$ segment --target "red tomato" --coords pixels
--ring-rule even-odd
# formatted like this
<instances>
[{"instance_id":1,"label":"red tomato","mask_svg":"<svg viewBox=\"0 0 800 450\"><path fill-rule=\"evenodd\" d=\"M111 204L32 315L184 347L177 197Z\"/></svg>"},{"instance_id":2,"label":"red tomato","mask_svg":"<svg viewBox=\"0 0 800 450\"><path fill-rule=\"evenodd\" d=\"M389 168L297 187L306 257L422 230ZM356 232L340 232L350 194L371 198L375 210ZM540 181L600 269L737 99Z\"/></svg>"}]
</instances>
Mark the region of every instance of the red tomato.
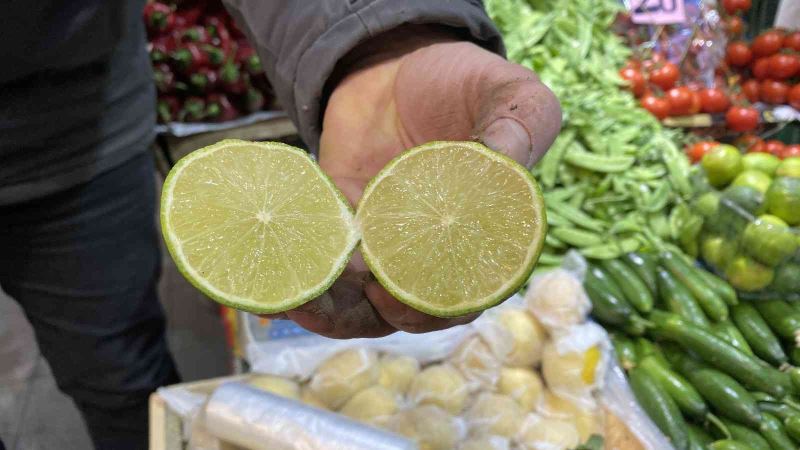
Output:
<instances>
[{"instance_id":1,"label":"red tomato","mask_svg":"<svg viewBox=\"0 0 800 450\"><path fill-rule=\"evenodd\" d=\"M784 38L783 34L775 30L770 30L762 33L754 39L751 48L753 54L757 57L769 56L778 52L782 47Z\"/></svg>"},{"instance_id":2,"label":"red tomato","mask_svg":"<svg viewBox=\"0 0 800 450\"><path fill-rule=\"evenodd\" d=\"M783 159L791 157L800 157L800 144L794 144L790 145L786 145L783 150L780 156Z\"/></svg>"},{"instance_id":3,"label":"red tomato","mask_svg":"<svg viewBox=\"0 0 800 450\"><path fill-rule=\"evenodd\" d=\"M753 55L751 50L746 43L739 41L729 43L726 49L726 61L730 66L739 67L743 67L747 65L751 62Z\"/></svg>"},{"instance_id":4,"label":"red tomato","mask_svg":"<svg viewBox=\"0 0 800 450\"><path fill-rule=\"evenodd\" d=\"M760 85L758 81L754 79L749 79L743 83L741 87L742 91L747 99L751 102L756 102L760 100Z\"/></svg>"},{"instance_id":5,"label":"red tomato","mask_svg":"<svg viewBox=\"0 0 800 450\"><path fill-rule=\"evenodd\" d=\"M659 52L654 52L649 59L647 59L642 62L642 66L646 71L650 71L650 70L664 62L666 58L665 58L663 54Z\"/></svg>"},{"instance_id":6,"label":"red tomato","mask_svg":"<svg viewBox=\"0 0 800 450\"><path fill-rule=\"evenodd\" d=\"M743 21L740 17L733 15L728 18L725 25L728 32L731 36L736 36L740 35L743 31L744 26Z\"/></svg>"},{"instance_id":7,"label":"red tomato","mask_svg":"<svg viewBox=\"0 0 800 450\"><path fill-rule=\"evenodd\" d=\"M788 85L784 82L776 80L768 79L761 82L760 89L760 97L765 103L774 104L782 104L786 103L787 98L789 91Z\"/></svg>"},{"instance_id":8,"label":"red tomato","mask_svg":"<svg viewBox=\"0 0 800 450\"><path fill-rule=\"evenodd\" d=\"M796 31L792 33L785 36L783 44L784 48L792 49L792 50L800 52L800 31Z\"/></svg>"},{"instance_id":9,"label":"red tomato","mask_svg":"<svg viewBox=\"0 0 800 450\"><path fill-rule=\"evenodd\" d=\"M629 83L629 86L633 94L637 97L643 96L646 86L646 82L643 76L639 70L630 67L628 68L623 68L620 72L620 76Z\"/></svg>"},{"instance_id":10,"label":"red tomato","mask_svg":"<svg viewBox=\"0 0 800 450\"><path fill-rule=\"evenodd\" d=\"M769 57L769 63L768 67L769 71L769 75L771 78L783 80L784 79L790 78L796 74L800 69L800 57L793 54L778 53Z\"/></svg>"},{"instance_id":11,"label":"red tomato","mask_svg":"<svg viewBox=\"0 0 800 450\"><path fill-rule=\"evenodd\" d=\"M760 148L763 149L764 144L763 140L756 135L752 134L744 134L737 138L734 144L739 148L747 152L757 152L756 148Z\"/></svg>"},{"instance_id":12,"label":"red tomato","mask_svg":"<svg viewBox=\"0 0 800 450\"><path fill-rule=\"evenodd\" d=\"M759 118L759 113L755 108L751 107L734 106L729 109L726 114L726 124L729 129L740 132L750 131L754 129L758 126Z\"/></svg>"},{"instance_id":13,"label":"red tomato","mask_svg":"<svg viewBox=\"0 0 800 450\"><path fill-rule=\"evenodd\" d=\"M631 58L626 61L625 68L641 69L641 61L637 59L633 58Z\"/></svg>"},{"instance_id":14,"label":"red tomato","mask_svg":"<svg viewBox=\"0 0 800 450\"><path fill-rule=\"evenodd\" d=\"M750 9L751 5L751 0L723 0L722 5L726 12L730 15L736 14L739 10L740 11L744 12Z\"/></svg>"},{"instance_id":15,"label":"red tomato","mask_svg":"<svg viewBox=\"0 0 800 450\"><path fill-rule=\"evenodd\" d=\"M700 95L699 96L699 91L695 90L690 90L691 98L691 105L689 110L689 114L692 115L697 114L701 111L702 107L702 103Z\"/></svg>"},{"instance_id":16,"label":"red tomato","mask_svg":"<svg viewBox=\"0 0 800 450\"><path fill-rule=\"evenodd\" d=\"M751 67L751 71L756 79L761 80L768 78L769 74L769 58L757 58L753 63Z\"/></svg>"},{"instance_id":17,"label":"red tomato","mask_svg":"<svg viewBox=\"0 0 800 450\"><path fill-rule=\"evenodd\" d=\"M676 87L671 89L666 92L666 98L669 104L669 111L671 116L681 116L690 114L692 107L693 98L692 97L692 91L687 88L688 87Z\"/></svg>"},{"instance_id":18,"label":"red tomato","mask_svg":"<svg viewBox=\"0 0 800 450\"><path fill-rule=\"evenodd\" d=\"M800 83L793 86L789 91L788 95L788 102L790 106L799 111L800 111Z\"/></svg>"},{"instance_id":19,"label":"red tomato","mask_svg":"<svg viewBox=\"0 0 800 450\"><path fill-rule=\"evenodd\" d=\"M647 110L657 118L662 119L668 116L670 111L670 104L666 99L650 95L646 95L641 98L640 101L641 106Z\"/></svg>"},{"instance_id":20,"label":"red tomato","mask_svg":"<svg viewBox=\"0 0 800 450\"><path fill-rule=\"evenodd\" d=\"M764 146L765 152L772 154L776 156L780 157L784 151L785 145L784 143L778 140L766 140Z\"/></svg>"},{"instance_id":21,"label":"red tomato","mask_svg":"<svg viewBox=\"0 0 800 450\"><path fill-rule=\"evenodd\" d=\"M721 89L715 88L706 88L699 91L699 96L702 111L708 113L718 113L726 111L730 104L730 102L727 96Z\"/></svg>"},{"instance_id":22,"label":"red tomato","mask_svg":"<svg viewBox=\"0 0 800 450\"><path fill-rule=\"evenodd\" d=\"M667 62L651 71L649 78L650 82L658 86L665 91L671 89L677 81L680 75L679 69L675 64Z\"/></svg>"},{"instance_id":23,"label":"red tomato","mask_svg":"<svg viewBox=\"0 0 800 450\"><path fill-rule=\"evenodd\" d=\"M699 162L702 158L710 149L719 144L718 142L714 141L701 141L695 143L687 148L686 152L688 156L693 163Z\"/></svg>"}]
</instances>

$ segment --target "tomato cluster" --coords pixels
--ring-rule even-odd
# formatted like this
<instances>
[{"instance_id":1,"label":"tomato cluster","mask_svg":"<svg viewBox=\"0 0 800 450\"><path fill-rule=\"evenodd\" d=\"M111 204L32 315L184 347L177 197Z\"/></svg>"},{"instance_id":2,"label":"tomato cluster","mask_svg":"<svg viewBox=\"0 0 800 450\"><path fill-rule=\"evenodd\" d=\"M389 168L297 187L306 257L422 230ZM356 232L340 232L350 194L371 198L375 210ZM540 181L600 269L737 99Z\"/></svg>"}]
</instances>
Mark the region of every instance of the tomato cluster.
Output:
<instances>
[{"instance_id":1,"label":"tomato cluster","mask_svg":"<svg viewBox=\"0 0 800 450\"><path fill-rule=\"evenodd\" d=\"M749 44L743 41L733 41L727 45L725 62L728 66L739 73L742 78L741 91L750 102L760 101L772 105L788 104L800 110L800 62L800 31L789 32L773 29L761 33Z\"/></svg>"},{"instance_id":2,"label":"tomato cluster","mask_svg":"<svg viewBox=\"0 0 800 450\"><path fill-rule=\"evenodd\" d=\"M737 75L727 77L727 81L736 80L726 86L726 77L717 76L717 87L690 86L680 85L681 72L677 64L667 61L661 53L654 53L648 60L631 59L620 71L620 75L628 84L630 90L639 99L641 106L660 119L671 116L687 116L701 112L713 114L724 113L727 127L736 132L752 131L758 126L760 113L748 103L762 102L772 105L787 104L800 111L800 31L789 32L784 30L772 29L759 34L751 44L738 40L731 41L727 48L725 60L717 72ZM723 3L723 7L728 14L749 9L749 0L731 0ZM743 25L739 16L734 15L727 18L727 30L732 35L741 33Z\"/></svg>"},{"instance_id":3,"label":"tomato cluster","mask_svg":"<svg viewBox=\"0 0 800 450\"><path fill-rule=\"evenodd\" d=\"M683 86L679 85L680 71L677 65L664 60L660 54L656 54L653 58L640 62L632 59L620 72L620 76L627 81L632 92L640 101L641 106L660 119L670 116L683 116L696 114L701 112L710 113L722 113L731 109L731 100L725 90L715 87Z\"/></svg>"}]
</instances>

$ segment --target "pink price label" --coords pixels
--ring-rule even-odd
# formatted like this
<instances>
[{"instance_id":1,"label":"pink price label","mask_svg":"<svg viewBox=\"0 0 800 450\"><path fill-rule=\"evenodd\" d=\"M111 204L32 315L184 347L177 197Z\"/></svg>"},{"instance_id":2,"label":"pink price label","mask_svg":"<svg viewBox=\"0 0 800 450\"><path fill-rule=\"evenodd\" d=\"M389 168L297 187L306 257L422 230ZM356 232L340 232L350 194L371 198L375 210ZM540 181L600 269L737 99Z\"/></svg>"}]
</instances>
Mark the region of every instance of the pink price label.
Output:
<instances>
[{"instance_id":1,"label":"pink price label","mask_svg":"<svg viewBox=\"0 0 800 450\"><path fill-rule=\"evenodd\" d=\"M630 3L632 21L637 24L655 24L657 25L682 23L686 21L684 0L631 0Z\"/></svg>"}]
</instances>

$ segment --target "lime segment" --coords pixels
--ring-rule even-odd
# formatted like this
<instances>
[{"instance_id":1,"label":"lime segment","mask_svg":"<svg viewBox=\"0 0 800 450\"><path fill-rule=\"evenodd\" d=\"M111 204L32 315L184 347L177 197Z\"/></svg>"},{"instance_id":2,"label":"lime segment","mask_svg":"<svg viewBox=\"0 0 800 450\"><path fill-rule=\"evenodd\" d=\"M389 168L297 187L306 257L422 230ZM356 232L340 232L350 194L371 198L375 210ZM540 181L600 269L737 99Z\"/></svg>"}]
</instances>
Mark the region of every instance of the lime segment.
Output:
<instances>
[{"instance_id":1,"label":"lime segment","mask_svg":"<svg viewBox=\"0 0 800 450\"><path fill-rule=\"evenodd\" d=\"M477 143L467 142L434 142L406 151L390 162L366 188L356 214L362 235L361 251L371 270L381 284L399 300L418 310L440 317L450 317L484 309L501 301L517 290L530 274L541 250L546 231L545 208L539 187L528 170L512 160Z\"/></svg>"},{"instance_id":2,"label":"lime segment","mask_svg":"<svg viewBox=\"0 0 800 450\"><path fill-rule=\"evenodd\" d=\"M180 161L171 171L164 184L161 205L162 230L169 250L179 269L190 282L210 297L231 307L257 313L276 313L299 306L324 292L343 270L359 238L348 203L312 159L304 151L282 144L226 140L192 153Z\"/></svg>"}]
</instances>

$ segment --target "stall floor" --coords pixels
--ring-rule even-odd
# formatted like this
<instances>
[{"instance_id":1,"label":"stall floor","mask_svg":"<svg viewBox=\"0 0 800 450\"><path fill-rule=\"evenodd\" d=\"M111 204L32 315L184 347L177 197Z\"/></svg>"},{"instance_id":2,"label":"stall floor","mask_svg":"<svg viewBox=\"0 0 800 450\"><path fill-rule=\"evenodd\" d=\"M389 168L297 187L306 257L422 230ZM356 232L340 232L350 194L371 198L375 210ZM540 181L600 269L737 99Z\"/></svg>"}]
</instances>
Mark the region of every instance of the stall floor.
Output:
<instances>
[{"instance_id":1,"label":"stall floor","mask_svg":"<svg viewBox=\"0 0 800 450\"><path fill-rule=\"evenodd\" d=\"M22 355L5 353L0 331L0 438L7 450L91 450L91 444L84 424L71 399L58 391L48 364L39 354L35 346L30 346ZM164 268L159 288L162 302L168 319L168 340L182 378L187 381L223 376L231 373L231 356L225 340L224 330L218 316L216 304L209 301L183 279L168 256L163 254ZM30 326L15 303L0 291L0 330L10 323L12 332L18 335L30 335ZM14 367L23 368L13 375L7 375Z\"/></svg>"}]
</instances>

